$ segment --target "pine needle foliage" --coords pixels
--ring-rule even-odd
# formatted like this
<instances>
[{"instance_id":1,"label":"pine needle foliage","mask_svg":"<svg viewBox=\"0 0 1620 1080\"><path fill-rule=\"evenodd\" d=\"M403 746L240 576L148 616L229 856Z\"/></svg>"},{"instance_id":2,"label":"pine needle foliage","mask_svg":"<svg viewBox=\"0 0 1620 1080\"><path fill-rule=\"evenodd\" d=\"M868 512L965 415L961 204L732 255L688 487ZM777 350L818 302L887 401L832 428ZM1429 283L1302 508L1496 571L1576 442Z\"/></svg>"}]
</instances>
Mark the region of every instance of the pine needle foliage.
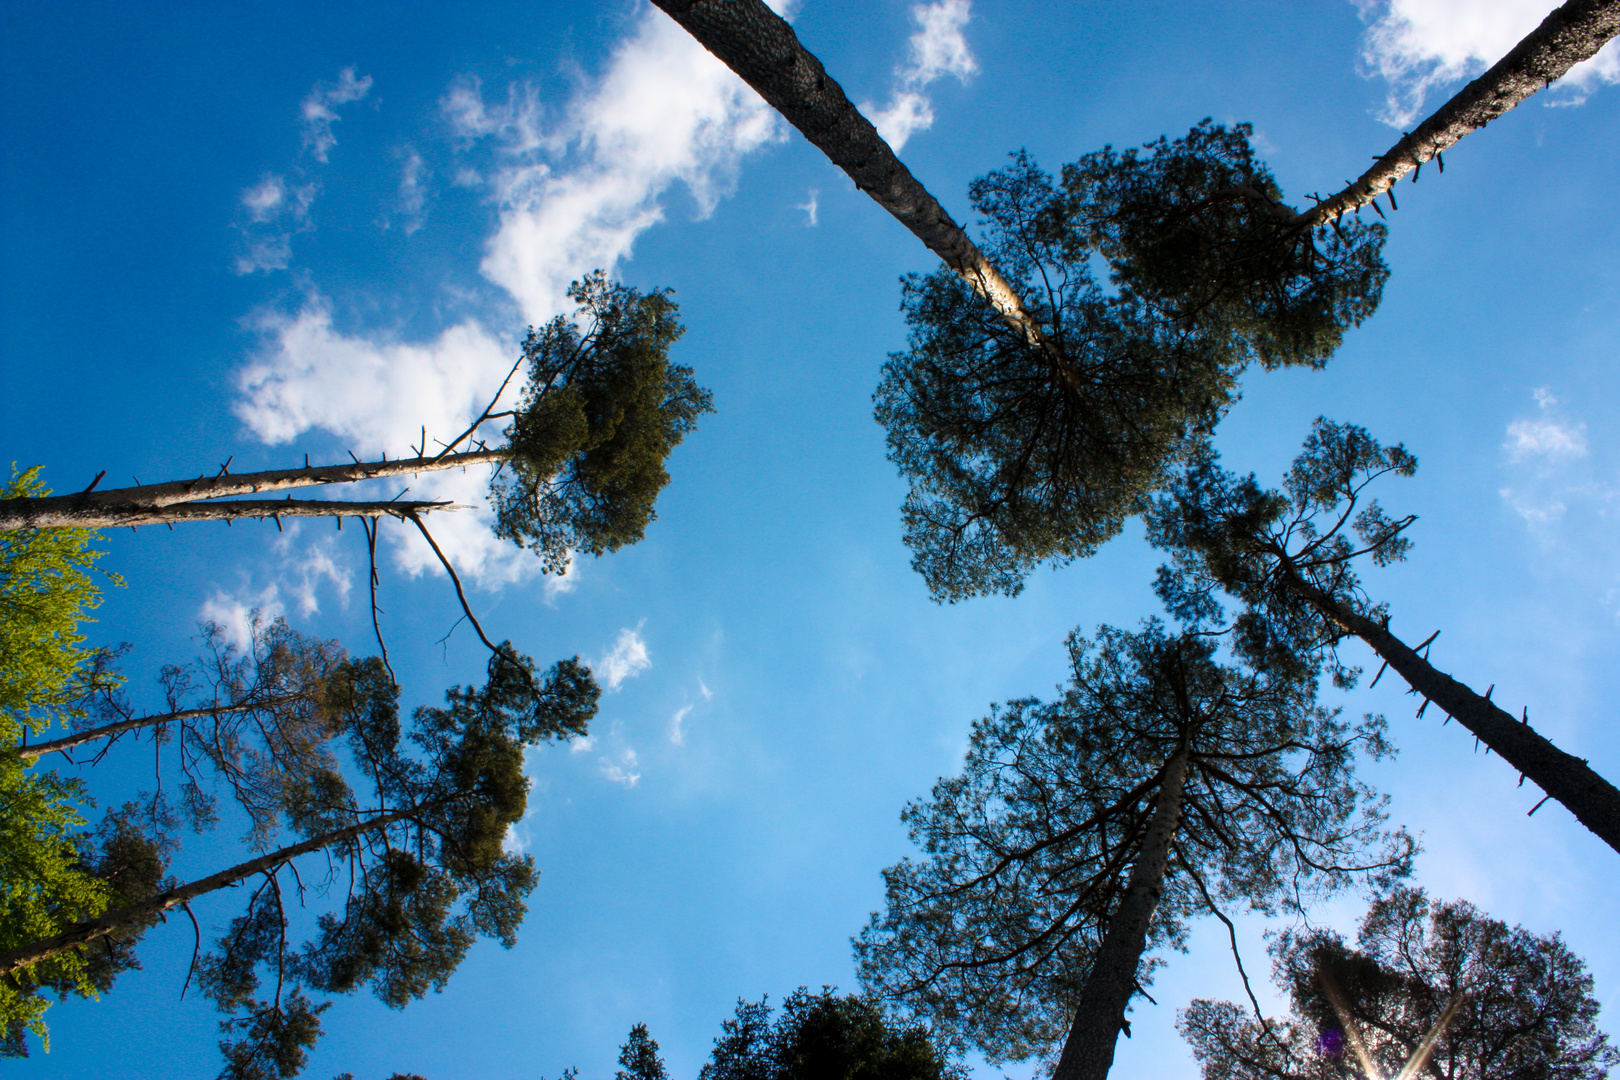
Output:
<instances>
[{"instance_id":1,"label":"pine needle foliage","mask_svg":"<svg viewBox=\"0 0 1620 1080\"><path fill-rule=\"evenodd\" d=\"M527 375L522 401L506 431L510 456L490 485L497 514L496 534L533 549L550 572L564 573L572 551L601 554L638 541L655 515L654 503L669 477L664 467L667 456L712 408L712 394L696 384L691 369L668 361L668 349L684 332L667 289L645 294L610 281L599 271L572 285L568 294L580 305L574 318L557 317L540 330L531 329L523 349Z\"/></svg>"},{"instance_id":2,"label":"pine needle foliage","mask_svg":"<svg viewBox=\"0 0 1620 1080\"><path fill-rule=\"evenodd\" d=\"M1361 923L1355 949L1330 930L1289 931L1272 943L1274 978L1293 1003L1290 1017L1263 1023L1234 1003L1199 999L1180 1013L1178 1026L1198 1057L1205 1080L1352 1080L1364 1074L1357 1042L1382 1076L1395 1076L1420 1053L1426 1037L1457 1002L1415 1074L1460 1080L1599 1080L1620 1062L1620 1054L1596 1026L1599 1004L1582 960L1555 934L1541 935L1494 920L1466 902L1431 902L1420 889L1402 888L1376 900ZM1334 1006L1328 986L1339 996L1344 1013Z\"/></svg>"},{"instance_id":3,"label":"pine needle foliage","mask_svg":"<svg viewBox=\"0 0 1620 1080\"><path fill-rule=\"evenodd\" d=\"M1149 844L1169 844L1143 951L1126 959L1118 1014L1102 1018L1111 1044L1133 989L1149 984L1161 950L1182 944L1190 918L1232 905L1259 911L1300 910L1313 899L1361 880L1387 881L1406 872L1415 846L1403 831L1384 831L1384 801L1354 776L1359 756L1387 756L1381 716L1350 724L1315 703L1315 682L1217 663L1210 640L1149 623L1133 634L1104 626L1093 641L1070 636L1071 681L1058 700L1015 699L974 724L962 774L941 780L901 815L922 854L885 870L886 909L874 915L855 945L862 983L876 995L902 1004L959 1045L979 1048L993 1062L1048 1055L1083 1016L1094 964L1112 923L1129 905L1132 867L1150 857ZM1157 808L1165 799L1180 800L1167 842L1153 838ZM1167 777L1174 760L1186 761L1180 791L1166 793Z\"/></svg>"},{"instance_id":4,"label":"pine needle foliage","mask_svg":"<svg viewBox=\"0 0 1620 1080\"><path fill-rule=\"evenodd\" d=\"M1060 186L1023 152L969 186L986 233L983 251L1020 294L1048 345L1039 348L987 306L959 276L945 269L903 280L902 306L910 331L908 352L890 355L875 397L877 418L888 431L889 455L912 487L903 508L905 538L934 598L953 601L984 593L1016 594L1035 565L1086 557L1107 541L1204 439L1237 396L1237 377L1247 364L1322 366L1346 329L1375 309L1385 277L1382 228L1348 221L1336 231L1301 227L1249 147L1247 127L1226 128L1204 122L1185 138L1119 154L1107 148L1065 168ZM1107 287L1093 270L1108 266Z\"/></svg>"}]
</instances>

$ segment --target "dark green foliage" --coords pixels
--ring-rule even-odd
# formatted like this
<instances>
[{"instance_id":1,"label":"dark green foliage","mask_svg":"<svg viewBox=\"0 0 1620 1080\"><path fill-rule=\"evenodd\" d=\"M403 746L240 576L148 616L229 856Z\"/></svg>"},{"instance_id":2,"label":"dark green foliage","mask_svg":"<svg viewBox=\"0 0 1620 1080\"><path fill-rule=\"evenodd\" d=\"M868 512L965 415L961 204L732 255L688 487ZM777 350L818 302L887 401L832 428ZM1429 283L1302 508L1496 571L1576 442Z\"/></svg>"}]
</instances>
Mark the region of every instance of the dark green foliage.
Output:
<instances>
[{"instance_id":1,"label":"dark green foliage","mask_svg":"<svg viewBox=\"0 0 1620 1080\"><path fill-rule=\"evenodd\" d=\"M140 808L130 804L107 814L95 832L82 834L78 840L79 859L75 868L107 886L107 907L114 909L146 899L174 885L173 879L164 877L169 847L139 825ZM158 920L154 918L129 926L122 934L106 936L78 950L75 962L66 965L53 958L6 977L13 991L44 996L53 994L62 1001L75 994L108 992L119 974L141 966L135 954L136 943ZM0 1031L0 1057L28 1057L28 1024L15 1020Z\"/></svg>"},{"instance_id":2,"label":"dark green foliage","mask_svg":"<svg viewBox=\"0 0 1620 1080\"><path fill-rule=\"evenodd\" d=\"M1136 634L1103 627L1095 642L1070 636L1071 683L1057 701L1015 700L974 724L963 773L937 782L930 798L909 804L902 816L924 857L885 870L887 905L855 942L862 980L870 991L905 1005L955 1042L979 1047L992 1061L1017 1060L1054 1051L1069 1027L1096 950L1122 900L1130 869L1142 854L1170 759L1186 746L1190 756L1165 880L1148 938L1148 950L1181 945L1190 917L1235 905L1260 911L1292 910L1358 879L1387 880L1406 871L1414 846L1406 834L1383 832L1383 802L1353 776L1358 754L1386 755L1381 717L1351 726L1315 703L1315 682L1218 664L1209 639L1191 634L1172 636L1152 621ZM1147 954L1137 964L1138 983L1145 986L1160 961Z\"/></svg>"},{"instance_id":3,"label":"dark green foliage","mask_svg":"<svg viewBox=\"0 0 1620 1080\"><path fill-rule=\"evenodd\" d=\"M1339 345L1344 331L1374 312L1389 272L1380 258L1385 228L1350 218L1337 228L1301 229L1270 172L1254 156L1248 123L1229 128L1205 120L1183 137L1117 153L1109 146L1063 168L1057 227L1077 257L1096 250L1109 262L1113 283L1151 307L1160 318L1212 327L1239 343L1266 368L1290 365L1323 366Z\"/></svg>"},{"instance_id":4,"label":"dark green foliage","mask_svg":"<svg viewBox=\"0 0 1620 1080\"><path fill-rule=\"evenodd\" d=\"M198 972L200 987L230 1017L221 1026L241 1036L224 1044L227 1077L292 1076L319 1033L320 1006L309 1006L304 989L345 994L366 987L392 1008L442 988L479 935L512 947L537 875L531 858L504 851L507 829L525 813L528 784L522 772L524 747L583 732L596 707L597 687L576 658L560 662L541 675L506 642L491 659L485 687L451 687L443 707L418 707L405 734L398 718L398 690L378 658L345 663L329 682L325 703L349 741L352 764L374 793L361 801L336 771L317 772L287 794L286 822L308 838L392 814L396 819L323 848L331 866L350 870L341 911L320 914L314 940L292 946L279 872L267 872ZM276 989L272 997L261 999L261 981L267 972Z\"/></svg>"},{"instance_id":5,"label":"dark green foliage","mask_svg":"<svg viewBox=\"0 0 1620 1080\"><path fill-rule=\"evenodd\" d=\"M802 986L785 1000L781 1015L773 1021L765 998L756 1004L739 1000L735 1019L724 1021L711 1058L700 1073L700 1080L954 1080L962 1075L933 1044L927 1030L917 1025L895 1025L871 999L856 995L839 996L832 987L813 995Z\"/></svg>"},{"instance_id":6,"label":"dark green foliage","mask_svg":"<svg viewBox=\"0 0 1620 1080\"><path fill-rule=\"evenodd\" d=\"M663 465L672 449L695 427L698 416L712 410L712 395L694 382L691 369L668 362L668 348L683 332L667 290L646 294L609 282L600 271L571 286L569 295L579 303L578 323L559 316L539 331L531 329L523 350L528 369L523 399L506 432L511 456L492 483L498 535L534 549L551 572L564 572L572 550L599 554L639 540L654 515L655 498L669 479Z\"/></svg>"},{"instance_id":7,"label":"dark green foliage","mask_svg":"<svg viewBox=\"0 0 1620 1080\"><path fill-rule=\"evenodd\" d=\"M1191 625L1212 630L1232 629L1232 647L1252 664L1275 670L1314 670L1319 663L1329 663L1337 686L1353 685L1358 671L1339 662L1334 649L1347 633L1287 584L1295 579L1374 620L1382 619L1386 609L1367 600L1351 563L1366 555L1378 566L1404 559L1411 543L1404 533L1414 517L1391 519L1364 489L1383 474L1413 475L1418 463L1402 446L1384 448L1361 428L1319 419L1279 490L1263 490L1252 475L1242 478L1221 468L1215 452L1203 449L1155 503L1147 517L1151 542L1171 553L1172 563L1160 569L1155 589L1173 614ZM1219 594L1224 592L1239 602L1240 610L1229 622Z\"/></svg>"},{"instance_id":8,"label":"dark green foliage","mask_svg":"<svg viewBox=\"0 0 1620 1080\"><path fill-rule=\"evenodd\" d=\"M934 598L948 601L988 592L1016 593L1035 564L1084 557L1114 535L1175 466L1198 447L1236 396L1236 379L1246 363L1322 365L1346 329L1372 312L1384 281L1381 228L1352 223L1339 235L1293 227L1271 176L1253 159L1245 127L1228 129L1204 123L1182 140L1152 144L1150 156L1104 150L1066 168L1061 189L1024 154L970 185L972 199L986 226L985 253L1021 295L1051 348L1035 349L949 270L905 278L902 305L910 330L910 350L889 357L876 398L876 417L887 428L890 456L912 487L904 507L905 537ZM1109 262L1116 291L1104 291L1091 273L1094 256Z\"/></svg>"},{"instance_id":9,"label":"dark green foliage","mask_svg":"<svg viewBox=\"0 0 1620 1080\"><path fill-rule=\"evenodd\" d=\"M1358 1038L1380 1075L1393 1076L1403 1067L1460 992L1462 1001L1418 1074L1456 1080L1598 1080L1620 1061L1620 1054L1594 1024L1600 1008L1582 961L1555 935L1537 935L1490 918L1465 902L1429 902L1420 889L1399 889L1375 902L1361 924L1357 950L1329 931L1285 933L1272 945L1274 978L1291 996L1293 1016L1264 1028L1234 1003L1197 1000L1179 1016L1179 1027L1199 1058L1206 1080L1350 1080L1364 1075L1354 1043ZM1324 986L1334 986L1355 1030L1352 1034Z\"/></svg>"},{"instance_id":10,"label":"dark green foliage","mask_svg":"<svg viewBox=\"0 0 1620 1080\"><path fill-rule=\"evenodd\" d=\"M632 1028L626 1043L621 1045L618 1061L621 1068L615 1075L615 1080L667 1080L667 1073L663 1062L659 1055L657 1042L651 1038L646 1025L638 1023Z\"/></svg>"},{"instance_id":11,"label":"dark green foliage","mask_svg":"<svg viewBox=\"0 0 1620 1080\"><path fill-rule=\"evenodd\" d=\"M1115 534L1197 432L1211 428L1232 397L1236 365L1217 339L1151 318L1132 296L1106 297L1092 278L1085 251L1072 256L1052 223L1060 198L1046 175L1020 154L1010 168L981 177L971 188L974 205L987 218L986 254L1019 291L1056 353L1036 351L954 274L945 270L905 279L902 307L910 328L910 350L889 357L876 398L876 418L887 428L890 456L912 486L903 510L906 541L935 598L954 600L985 592L1017 593L1030 569L1041 560L1083 558Z\"/></svg>"}]
</instances>

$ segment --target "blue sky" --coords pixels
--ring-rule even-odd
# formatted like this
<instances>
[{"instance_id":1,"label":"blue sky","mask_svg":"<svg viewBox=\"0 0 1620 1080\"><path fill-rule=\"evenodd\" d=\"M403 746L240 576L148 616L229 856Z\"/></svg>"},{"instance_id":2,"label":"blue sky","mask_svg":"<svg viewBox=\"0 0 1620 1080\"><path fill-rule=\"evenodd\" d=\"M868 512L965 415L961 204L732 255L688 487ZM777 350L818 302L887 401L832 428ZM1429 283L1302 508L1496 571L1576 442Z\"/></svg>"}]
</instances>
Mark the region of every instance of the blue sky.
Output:
<instances>
[{"instance_id":1,"label":"blue sky","mask_svg":"<svg viewBox=\"0 0 1620 1080\"><path fill-rule=\"evenodd\" d=\"M883 358L904 345L897 276L931 269L933 257L648 4L284 4L11 5L4 13L0 415L11 458L67 491L107 468L110 482L289 464L405 450L419 433L454 435L493 392L526 326L562 311L567 282L599 266L638 288L672 287L689 330L676 353L715 394L716 410L679 449L646 541L554 580L494 540L480 511L435 526L468 579L484 626L543 661L580 654L609 687L589 742L535 752L530 815L514 835L543 872L517 949L478 945L445 992L395 1013L364 997L338 1001L307 1075L556 1076L606 1077L629 1026L647 1022L676 1076L693 1077L736 999L854 981L848 941L881 900L879 870L909 852L898 812L959 764L970 722L997 700L1049 693L1064 674L1064 635L1153 615L1152 554L1134 527L1092 560L1036 575L1021 597L933 605L899 541L900 484L869 403ZM1277 478L1318 414L1362 424L1420 457L1418 476L1386 485L1385 505L1420 516L1409 563L1366 575L1409 641L1443 628L1433 658L1607 773L1619 774L1620 548L1613 522L1620 481L1620 225L1611 209L1620 174L1620 64L1611 48L1581 73L1471 137L1399 195L1384 304L1323 372L1251 373L1219 439L1231 466ZM1091 150L1181 133L1203 117L1247 122L1288 197L1334 189L1545 14L1536 1L1266 4L802 2L791 15L799 34L856 101L880 116L913 171L960 220L968 182L1022 146L1050 170ZM1538 796L1431 712L1423 721L1388 679L1344 704L1388 713L1403 756L1372 773L1423 845L1418 882L1565 941L1588 960L1613 1029L1620 1011L1613 854L1553 803L1526 819ZM131 641L134 683L190 653L198 619L236 620L254 606L366 654L371 638L360 531L319 524L108 533L106 563L129 581L101 608L96 641ZM26 1076L210 1075L217 1066L212 1008L180 995L192 934L171 921L107 998L52 1009L53 1051L7 1068ZM480 676L483 658L453 599L418 542L384 526L382 607L391 653L413 703ZM1173 1016L1192 996L1239 996L1223 935L1204 926L1138 1007L1116 1076L1195 1077ZM131 751L87 776L105 805L144 783L151 759ZM175 872L205 872L231 853L222 836L188 846ZM480 478L447 475L411 487L475 502ZM1261 919L1240 921L1250 970L1265 968ZM1348 928L1362 903L1349 897L1311 917ZM229 897L198 915L226 920Z\"/></svg>"}]
</instances>

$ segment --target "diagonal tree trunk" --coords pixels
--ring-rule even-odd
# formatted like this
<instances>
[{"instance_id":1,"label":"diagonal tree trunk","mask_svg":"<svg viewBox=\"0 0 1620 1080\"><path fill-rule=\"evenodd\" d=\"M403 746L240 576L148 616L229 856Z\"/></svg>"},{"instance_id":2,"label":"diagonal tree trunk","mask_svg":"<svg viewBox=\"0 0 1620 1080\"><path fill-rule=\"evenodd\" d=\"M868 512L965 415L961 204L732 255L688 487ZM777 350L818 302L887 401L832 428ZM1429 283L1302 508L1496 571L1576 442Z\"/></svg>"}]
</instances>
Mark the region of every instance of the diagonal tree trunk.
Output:
<instances>
[{"instance_id":1,"label":"diagonal tree trunk","mask_svg":"<svg viewBox=\"0 0 1620 1080\"><path fill-rule=\"evenodd\" d=\"M133 717L77 732L63 737L16 747L18 759L28 761L56 752L66 752L91 742L147 727L205 717L231 715L259 708L270 707L296 699L285 699L284 701L258 702L194 708L161 714Z\"/></svg>"},{"instance_id":2,"label":"diagonal tree trunk","mask_svg":"<svg viewBox=\"0 0 1620 1080\"><path fill-rule=\"evenodd\" d=\"M271 870L297 857L320 850L429 811L450 801L452 796L416 807L386 813L359 823L325 833L238 864L227 869L93 919L75 924L62 933L14 949L0 955L0 977L8 976L22 968L107 936L129 926L151 920L164 912L205 894L230 886L249 876Z\"/></svg>"},{"instance_id":3,"label":"diagonal tree trunk","mask_svg":"<svg viewBox=\"0 0 1620 1080\"><path fill-rule=\"evenodd\" d=\"M1281 583L1334 623L1364 641L1418 693L1441 708L1522 775L1536 783L1550 798L1561 803L1586 827L1614 849L1620 852L1620 791L1590 767L1586 761L1565 752L1537 732L1523 719L1515 718L1483 696L1434 667L1381 624L1362 615L1285 569L1280 576Z\"/></svg>"},{"instance_id":4,"label":"diagonal tree trunk","mask_svg":"<svg viewBox=\"0 0 1620 1080\"><path fill-rule=\"evenodd\" d=\"M259 500L193 506L190 510L173 509L205 500L454 469L471 465L498 464L511 456L507 449L485 449L434 456L328 465L230 475L222 471L218 476L64 495L0 500L0 530L66 526L92 528L198 520L218 520L242 516L409 516L409 512L452 508L445 502L400 503L306 502L291 503Z\"/></svg>"},{"instance_id":5,"label":"diagonal tree trunk","mask_svg":"<svg viewBox=\"0 0 1620 1080\"><path fill-rule=\"evenodd\" d=\"M1306 228L1325 223L1372 202L1405 175L1567 73L1576 64L1593 56L1620 31L1620 0L1571 0L1558 8L1486 73L1472 81L1415 129L1403 137L1355 182L1300 216L1300 221Z\"/></svg>"},{"instance_id":6,"label":"diagonal tree trunk","mask_svg":"<svg viewBox=\"0 0 1620 1080\"><path fill-rule=\"evenodd\" d=\"M1166 764L1154 814L1124 894L1111 919L1081 993L1080 1002L1055 1071L1053 1080L1104 1080L1111 1068L1119 1032L1127 1027L1124 1013L1137 988L1137 971L1146 946L1152 918L1163 892L1172 841L1180 822L1185 782L1191 755L1191 739L1185 739Z\"/></svg>"},{"instance_id":7,"label":"diagonal tree trunk","mask_svg":"<svg viewBox=\"0 0 1620 1080\"><path fill-rule=\"evenodd\" d=\"M1012 287L912 174L811 53L801 45L790 25L759 0L652 0L659 7L747 83L875 201L896 218L988 302L1030 344L1057 359L1056 353Z\"/></svg>"}]
</instances>

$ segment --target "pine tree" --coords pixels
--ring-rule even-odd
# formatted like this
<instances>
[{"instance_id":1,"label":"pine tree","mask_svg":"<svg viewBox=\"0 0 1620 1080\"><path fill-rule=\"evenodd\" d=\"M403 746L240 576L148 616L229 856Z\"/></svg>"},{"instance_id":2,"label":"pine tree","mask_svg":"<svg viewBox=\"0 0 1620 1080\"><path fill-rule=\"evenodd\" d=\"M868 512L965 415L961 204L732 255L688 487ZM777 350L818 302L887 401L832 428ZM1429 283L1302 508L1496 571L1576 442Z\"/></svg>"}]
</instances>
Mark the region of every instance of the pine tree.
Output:
<instances>
[{"instance_id":1,"label":"pine tree","mask_svg":"<svg viewBox=\"0 0 1620 1080\"><path fill-rule=\"evenodd\" d=\"M1584 965L1555 934L1539 935L1488 917L1466 902L1430 902L1420 889L1398 889L1374 902L1361 924L1356 950L1328 930L1286 932L1273 942L1274 976L1294 1006L1287 1020L1258 1020L1233 1003L1198 999L1179 1015L1179 1029L1192 1045L1206 1080L1343 1080L1365 1076L1434 1076L1457 1080L1533 1077L1555 1080L1599 1080L1620 1062L1620 1054L1594 1024L1600 1008Z\"/></svg>"},{"instance_id":2,"label":"pine tree","mask_svg":"<svg viewBox=\"0 0 1620 1080\"><path fill-rule=\"evenodd\" d=\"M1214 451L1203 451L1156 502L1148 516L1150 541L1173 556L1155 586L1172 613L1190 624L1214 632L1230 632L1234 648L1251 663L1276 671L1313 672L1325 665L1340 686L1352 686L1359 672L1339 659L1339 646L1352 636L1365 642L1423 698L1419 718L1432 701L1478 740L1574 814L1589 829L1620 852L1620 792L1581 759L1558 748L1530 726L1527 709L1518 718L1433 666L1425 657L1431 639L1412 649L1391 631L1388 607L1369 599L1353 567L1365 558L1380 566L1406 558L1413 516L1391 518L1365 490L1373 481L1388 474L1412 475L1418 462L1402 446L1383 447L1360 427L1319 419L1279 490L1264 490L1252 476L1239 477L1221 468ZM1228 618L1221 595L1237 601L1238 611Z\"/></svg>"},{"instance_id":3,"label":"pine tree","mask_svg":"<svg viewBox=\"0 0 1620 1080\"><path fill-rule=\"evenodd\" d=\"M1014 700L974 725L963 773L937 783L930 799L910 804L902 816L925 857L886 870L886 910L874 917L855 945L863 983L875 994L900 1001L951 1039L980 1048L992 1061L1021 1060L1063 1046L1054 1074L1061 1080L1106 1076L1130 1001L1150 982L1159 949L1183 943L1190 918L1239 905L1261 911L1294 909L1359 879L1387 880L1406 871L1414 847L1408 836L1383 831L1383 802L1353 776L1358 754L1387 754L1381 717L1350 725L1315 703L1315 680L1219 664L1208 639L1150 623L1134 634L1103 627L1095 642L1070 637L1071 680L1061 700Z\"/></svg>"}]
</instances>

